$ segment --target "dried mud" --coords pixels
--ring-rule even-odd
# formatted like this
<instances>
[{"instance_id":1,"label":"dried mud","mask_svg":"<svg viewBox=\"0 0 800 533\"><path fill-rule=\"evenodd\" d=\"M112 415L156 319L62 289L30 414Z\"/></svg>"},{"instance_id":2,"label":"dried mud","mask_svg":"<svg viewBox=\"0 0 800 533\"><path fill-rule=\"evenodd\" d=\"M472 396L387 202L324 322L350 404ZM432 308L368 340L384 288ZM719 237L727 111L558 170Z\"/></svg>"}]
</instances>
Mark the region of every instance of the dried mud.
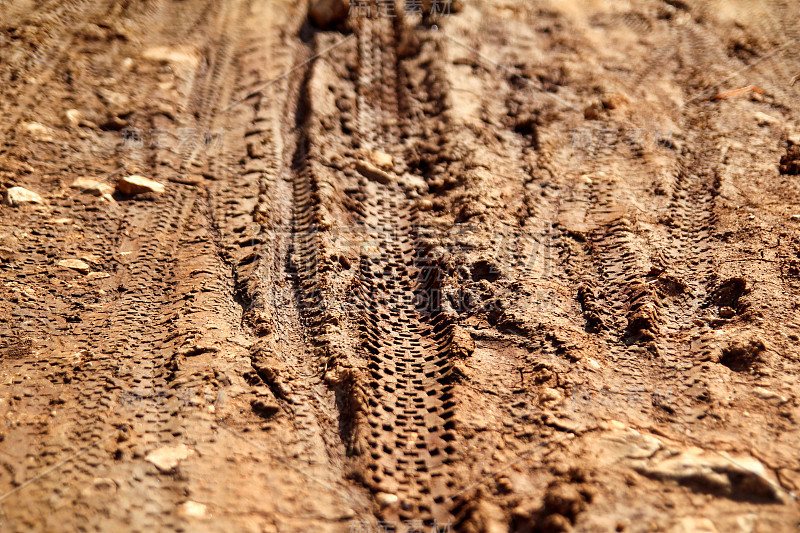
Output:
<instances>
[{"instance_id":1,"label":"dried mud","mask_svg":"<svg viewBox=\"0 0 800 533\"><path fill-rule=\"evenodd\" d=\"M0 531L14 531L791 532L800 525L799 361L800 251L800 83L800 30L795 4L776 1L492 1L426 2L372 3L353 0L349 15L320 28L305 3L282 0L148 0L48 1L0 0L0 216ZM74 180L87 177L110 187L128 175L145 176L165 186L131 196ZM12 206L13 186L36 192L42 201Z\"/></svg>"}]
</instances>

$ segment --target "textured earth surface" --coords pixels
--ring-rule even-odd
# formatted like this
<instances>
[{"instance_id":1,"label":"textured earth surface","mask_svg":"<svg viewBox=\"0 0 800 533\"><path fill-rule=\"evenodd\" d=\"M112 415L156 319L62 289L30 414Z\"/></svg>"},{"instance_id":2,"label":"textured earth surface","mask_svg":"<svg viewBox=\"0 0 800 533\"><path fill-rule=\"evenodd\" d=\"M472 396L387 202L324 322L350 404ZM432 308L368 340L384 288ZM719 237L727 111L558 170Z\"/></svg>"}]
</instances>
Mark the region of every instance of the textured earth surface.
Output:
<instances>
[{"instance_id":1,"label":"textured earth surface","mask_svg":"<svg viewBox=\"0 0 800 533\"><path fill-rule=\"evenodd\" d=\"M364 1L218 0L0 0L0 506L0 531L419 532L797 532L800 524L800 314L800 38L800 7L787 0L554 0Z\"/></svg>"}]
</instances>

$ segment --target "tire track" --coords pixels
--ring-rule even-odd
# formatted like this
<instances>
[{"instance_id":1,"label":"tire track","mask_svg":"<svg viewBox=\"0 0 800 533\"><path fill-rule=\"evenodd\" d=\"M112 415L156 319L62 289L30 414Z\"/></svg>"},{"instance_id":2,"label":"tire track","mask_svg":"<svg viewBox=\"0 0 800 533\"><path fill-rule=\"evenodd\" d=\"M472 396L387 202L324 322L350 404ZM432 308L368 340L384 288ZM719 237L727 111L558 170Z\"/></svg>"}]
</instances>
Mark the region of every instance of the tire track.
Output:
<instances>
[{"instance_id":1,"label":"tire track","mask_svg":"<svg viewBox=\"0 0 800 533\"><path fill-rule=\"evenodd\" d=\"M225 153L208 163L214 179L208 186L214 208L213 224L219 233L235 286L235 298L242 309L242 325L254 338L249 351L252 368L244 376L258 394L250 406L268 425L273 417L286 417L290 428L270 436L283 441L279 455L292 458L280 462L302 475L301 486L311 481L326 489L316 497L312 507L320 514L336 513L340 516L369 515L368 501L362 489L350 482L342 468L346 452L337 423L336 392L327 386L318 363L328 357L329 345L317 335L330 335L323 302L331 299L318 288L324 285L319 259L326 250L321 235L316 171L320 168L312 158L318 154L311 115L307 73L266 82L308 59L311 50L304 46L279 45L260 33L266 25L273 24L269 5L255 7L245 25L243 52L234 61L246 66L237 87L244 97L222 111L228 116L226 138L233 133L233 143L226 143ZM293 521L307 524L310 517L292 517ZM272 488L284 496L280 483ZM337 528L333 522L325 531Z\"/></svg>"},{"instance_id":2,"label":"tire track","mask_svg":"<svg viewBox=\"0 0 800 533\"><path fill-rule=\"evenodd\" d=\"M11 102L10 107L5 109L6 118L5 122L12 128L17 126L26 113L30 112L43 87L52 82L54 76L64 73L63 64L72 51L73 43L86 25L102 11L108 14L112 8L110 2L94 2L87 0L71 0L63 2L56 2L54 6L40 6L38 10L30 15L31 28L43 28L51 21L59 21L48 29L51 33L37 43L32 36L24 36L32 40L30 44L34 51L28 56L23 57L23 63L14 61L17 57L12 56L11 61L3 66L3 71L10 66L9 73L0 71L1 79L5 78L9 86L14 87L16 80L26 80L24 89L15 91L13 95L2 99L2 103ZM19 131L6 131L8 141L20 142ZM35 37L39 37L39 32L29 30Z\"/></svg>"},{"instance_id":3,"label":"tire track","mask_svg":"<svg viewBox=\"0 0 800 533\"><path fill-rule=\"evenodd\" d=\"M357 306L366 320L359 325L361 346L368 354L367 409L365 435L368 473L364 480L376 491L398 496L397 506L386 505L385 516L405 520L420 519L432 525L450 522L447 498L448 486L454 484L447 474L447 465L455 459L456 447L452 366L449 359L454 326L442 311L440 296L441 274L434 262L427 258L425 249L416 246L416 213L408 205L405 193L400 185L367 182L362 189L364 233L379 237L375 249L366 257L362 256L358 267ZM397 131L398 115L398 68L396 51L401 25L393 26L390 18L358 19L359 61L359 131L367 148L384 150L394 157L399 156Z\"/></svg>"},{"instance_id":4,"label":"tire track","mask_svg":"<svg viewBox=\"0 0 800 533\"><path fill-rule=\"evenodd\" d=\"M60 420L40 437L44 452L41 469L93 443L76 462L64 465L57 476L45 477L6 503L11 522L36 530L69 530L84 526L95 530L126 524L134 530L175 529L178 524L167 519L181 498L180 482L172 483L144 473L141 461L134 464L117 462L133 453L141 459L145 453L175 440L175 436L182 433L180 421L171 416L177 406L176 389L169 381L173 347L164 328L163 311L172 299L170 274L174 261L170 250L179 243L182 229L193 209L193 203L183 190L171 192L148 213L137 213L125 232L132 236L121 243L122 250L136 250L135 255L117 266L121 290L99 313L87 313L82 323L73 333L70 355L49 358L55 375L65 376L61 394L54 400L59 404L66 404L67 420ZM45 520L30 522L33 506L49 507L44 503L55 494L61 502L71 502L65 507L60 506ZM129 495L121 499L125 504L111 513L99 512L106 504L97 487L102 483L103 489ZM69 487L62 486L62 477L72 480ZM141 235L144 226L150 229L149 238Z\"/></svg>"},{"instance_id":5,"label":"tire track","mask_svg":"<svg viewBox=\"0 0 800 533\"><path fill-rule=\"evenodd\" d=\"M187 400L202 397L204 368L197 372L182 370L177 362L191 329L191 319L180 321L197 310L177 302L191 294L210 265L197 266L199 260L195 255L196 234L204 228L203 213L209 207L197 200L196 189L176 183L151 202L124 202L119 207L115 258L114 291L98 312L86 312L68 343L80 359L51 357L56 375L65 375L63 393L53 400L65 406L69 418L41 436L42 460L40 471L75 452L85 448L78 461L65 463L58 475L44 477L5 504L25 499L6 513L12 523L29 530L128 529L132 531L181 530L184 519L178 515L179 504L186 498L187 478L158 475L144 457L155 450L184 442L191 425L197 430L198 412L190 408ZM161 152L175 149L169 143L132 153L133 166L144 173L164 177ZM214 87L203 86L198 104L212 108L220 96ZM48 509L48 502L52 502L54 512L45 519L31 521L36 509ZM231 77L222 67L214 70L215 84ZM115 493L122 503L110 509L106 497ZM217 284L214 292L224 296L225 290ZM61 478L70 480L69 487L62 487ZM214 117L203 110L199 118ZM176 283L181 272L189 274ZM215 281L204 283L209 291Z\"/></svg>"},{"instance_id":6,"label":"tire track","mask_svg":"<svg viewBox=\"0 0 800 533\"><path fill-rule=\"evenodd\" d=\"M339 401L344 436L356 457L359 479L374 493L383 520L422 520L426 525L445 524L451 520L448 490L454 485L447 468L456 456L453 379L450 351L452 324L442 310L439 294L440 273L418 242L417 219L403 186L396 182L379 183L360 176L357 193L352 195L357 234L365 243L355 266L352 305L343 317L335 300L336 286L327 257L327 214L332 208L318 161L323 155L314 106L321 101L314 88L324 85L316 66L311 68L301 91L298 125L302 127L293 162L294 225L293 262L297 271L299 303L308 329L324 342L317 346L317 355L343 366L334 385L342 391ZM396 46L398 37L389 18L353 19L357 35L356 113L360 146L363 151L381 151L400 159ZM345 369L350 349L364 365L359 369Z\"/></svg>"}]
</instances>

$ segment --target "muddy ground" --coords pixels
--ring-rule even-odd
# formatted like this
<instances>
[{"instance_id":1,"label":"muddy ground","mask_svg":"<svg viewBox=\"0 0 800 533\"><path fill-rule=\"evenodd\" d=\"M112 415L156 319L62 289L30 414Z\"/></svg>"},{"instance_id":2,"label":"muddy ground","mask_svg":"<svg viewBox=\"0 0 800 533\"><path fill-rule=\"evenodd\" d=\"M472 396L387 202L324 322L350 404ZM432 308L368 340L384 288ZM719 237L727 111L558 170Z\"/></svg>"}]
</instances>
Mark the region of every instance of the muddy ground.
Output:
<instances>
[{"instance_id":1,"label":"muddy ground","mask_svg":"<svg viewBox=\"0 0 800 533\"><path fill-rule=\"evenodd\" d=\"M796 380L800 366L800 82L800 12L791 1L577 0L463 0L451 4L355 1L345 12L308 11L307 3L287 0L1 0L0 9L0 440L0 531L472 532L796 532L800 521L800 399ZM135 174L158 182L130 189Z\"/></svg>"}]
</instances>

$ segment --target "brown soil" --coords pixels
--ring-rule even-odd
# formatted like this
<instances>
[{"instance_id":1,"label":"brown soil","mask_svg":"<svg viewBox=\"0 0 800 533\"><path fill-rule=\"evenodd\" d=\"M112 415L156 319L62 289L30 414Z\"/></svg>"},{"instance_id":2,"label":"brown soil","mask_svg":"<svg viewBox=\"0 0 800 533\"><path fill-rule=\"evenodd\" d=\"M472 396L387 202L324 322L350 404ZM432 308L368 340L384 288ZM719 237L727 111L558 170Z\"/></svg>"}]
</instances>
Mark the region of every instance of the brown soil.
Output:
<instances>
[{"instance_id":1,"label":"brown soil","mask_svg":"<svg viewBox=\"0 0 800 533\"><path fill-rule=\"evenodd\" d=\"M0 208L0 524L1 531L484 532L795 532L800 524L800 397L796 380L800 369L800 82L800 26L796 4L788 1L571 0L422 2L423 16L413 13L415 2L371 4L355 0L350 15L318 28L325 17L291 0L0 0L0 190L7 201ZM165 187L129 196L74 182L85 177L113 187L128 175L146 176ZM10 206L15 186L37 192L43 202Z\"/></svg>"}]
</instances>

